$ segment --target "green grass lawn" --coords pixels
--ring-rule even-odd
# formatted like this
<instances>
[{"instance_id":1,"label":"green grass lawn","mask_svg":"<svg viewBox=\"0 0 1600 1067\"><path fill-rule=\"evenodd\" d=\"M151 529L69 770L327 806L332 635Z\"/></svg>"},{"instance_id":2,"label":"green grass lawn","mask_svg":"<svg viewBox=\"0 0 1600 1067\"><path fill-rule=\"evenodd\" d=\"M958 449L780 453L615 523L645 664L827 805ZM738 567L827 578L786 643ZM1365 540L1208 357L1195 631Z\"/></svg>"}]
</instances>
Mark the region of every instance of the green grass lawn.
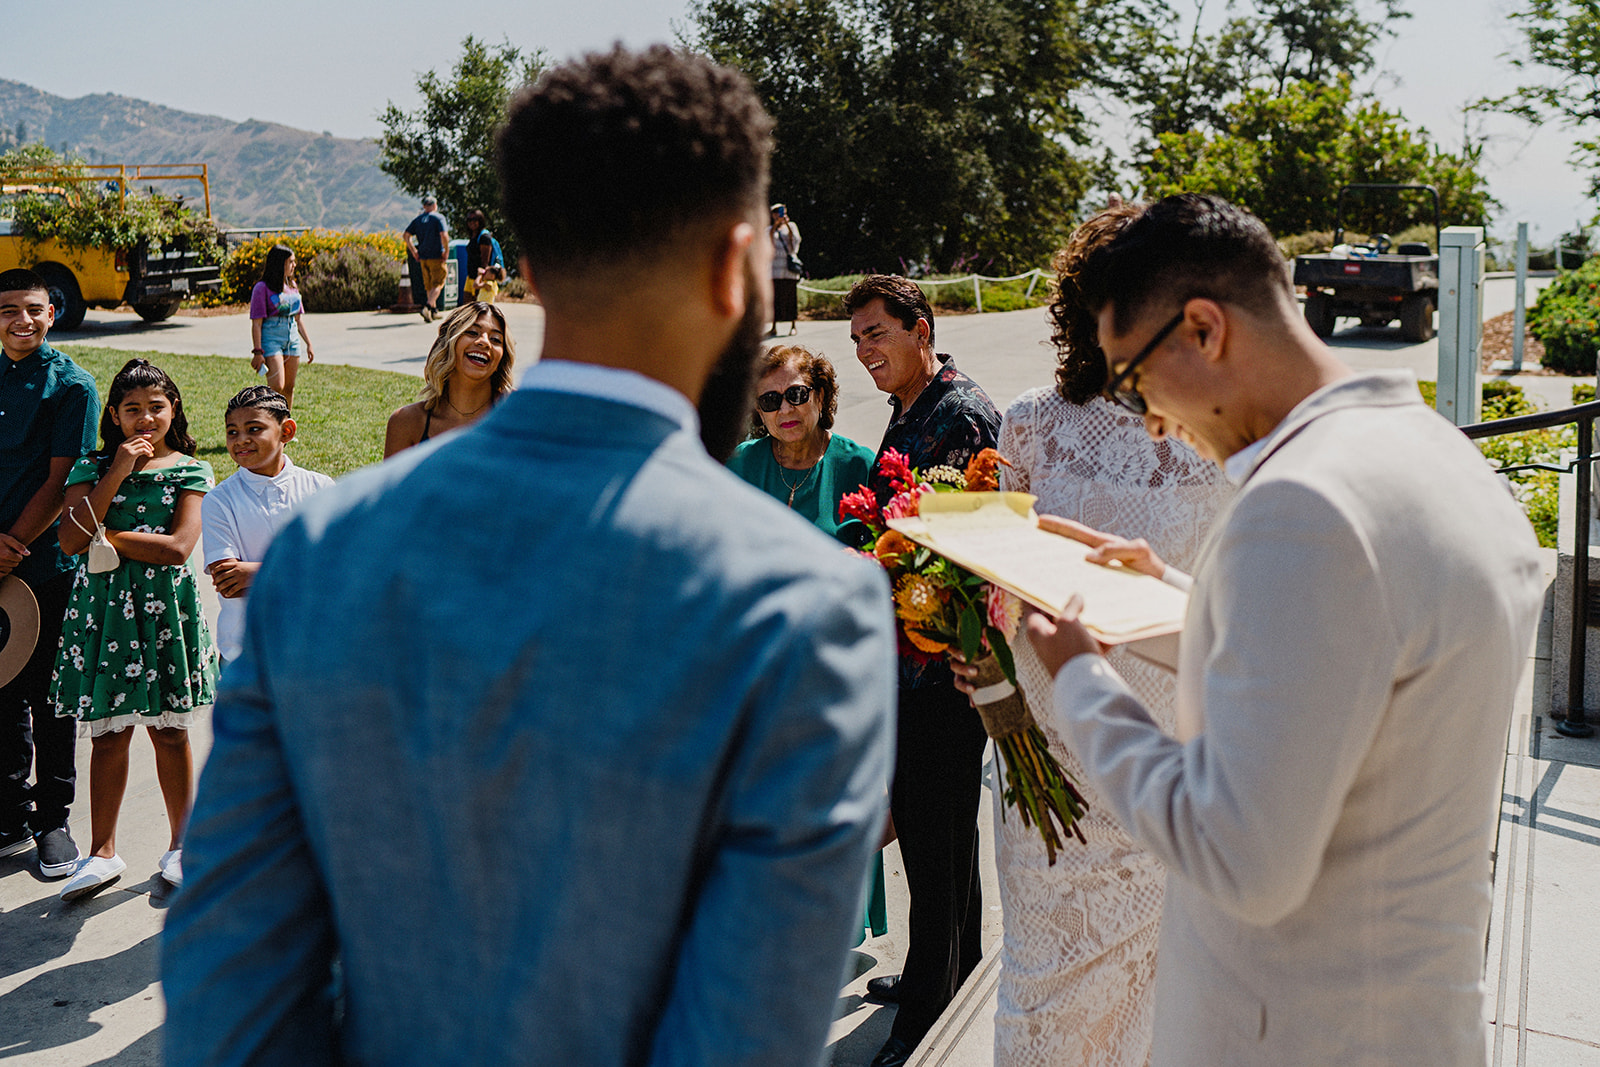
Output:
<instances>
[{"instance_id":1,"label":"green grass lawn","mask_svg":"<svg viewBox=\"0 0 1600 1067\"><path fill-rule=\"evenodd\" d=\"M288 452L297 465L336 477L381 459L386 420L395 409L417 399L422 380L406 374L324 363L302 364L296 386L295 418L299 431ZM56 346L94 376L103 404L112 378L130 358L143 357L170 375L180 388L191 432L198 444L198 457L210 463L219 482L237 469L225 450L223 416L228 400L242 388L266 382L251 369L249 359L130 351L88 345L64 344Z\"/></svg>"}]
</instances>

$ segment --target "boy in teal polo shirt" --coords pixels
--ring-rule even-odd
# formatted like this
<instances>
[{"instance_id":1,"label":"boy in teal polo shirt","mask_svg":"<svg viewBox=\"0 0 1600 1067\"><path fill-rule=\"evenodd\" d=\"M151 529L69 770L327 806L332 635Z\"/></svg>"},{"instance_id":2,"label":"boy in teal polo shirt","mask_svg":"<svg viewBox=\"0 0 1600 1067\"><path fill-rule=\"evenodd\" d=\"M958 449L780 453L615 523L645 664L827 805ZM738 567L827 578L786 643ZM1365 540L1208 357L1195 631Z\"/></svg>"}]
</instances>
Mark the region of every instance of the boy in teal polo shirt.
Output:
<instances>
[{"instance_id":1,"label":"boy in teal polo shirt","mask_svg":"<svg viewBox=\"0 0 1600 1067\"><path fill-rule=\"evenodd\" d=\"M29 584L40 607L38 644L21 672L0 690L0 857L19 852L34 843L42 876L52 878L70 874L80 854L66 827L75 781L75 719L57 717L49 698L49 684L75 569L72 559L61 554L56 537L67 473L78 458L94 450L100 404L93 377L47 343L46 336L55 316L44 281L32 271L16 269L0 272L0 345L6 358L0 361L0 576L13 575Z\"/></svg>"}]
</instances>

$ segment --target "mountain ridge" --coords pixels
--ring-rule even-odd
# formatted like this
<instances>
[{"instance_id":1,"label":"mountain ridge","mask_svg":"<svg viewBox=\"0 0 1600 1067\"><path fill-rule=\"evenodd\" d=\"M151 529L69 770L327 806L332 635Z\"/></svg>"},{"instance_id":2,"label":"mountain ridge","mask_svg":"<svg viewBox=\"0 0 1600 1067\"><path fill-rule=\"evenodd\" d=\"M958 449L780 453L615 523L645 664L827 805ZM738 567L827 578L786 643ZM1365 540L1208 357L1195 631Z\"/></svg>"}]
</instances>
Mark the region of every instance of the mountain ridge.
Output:
<instances>
[{"instance_id":1,"label":"mountain ridge","mask_svg":"<svg viewBox=\"0 0 1600 1067\"><path fill-rule=\"evenodd\" d=\"M66 148L93 163L205 163L208 167L213 213L225 227L313 226L377 231L401 229L417 210L411 198L403 195L378 167L378 145L372 140L334 137L255 118L240 121L181 110L110 92L69 99L0 78L0 151L26 141L41 141L58 151Z\"/></svg>"}]
</instances>

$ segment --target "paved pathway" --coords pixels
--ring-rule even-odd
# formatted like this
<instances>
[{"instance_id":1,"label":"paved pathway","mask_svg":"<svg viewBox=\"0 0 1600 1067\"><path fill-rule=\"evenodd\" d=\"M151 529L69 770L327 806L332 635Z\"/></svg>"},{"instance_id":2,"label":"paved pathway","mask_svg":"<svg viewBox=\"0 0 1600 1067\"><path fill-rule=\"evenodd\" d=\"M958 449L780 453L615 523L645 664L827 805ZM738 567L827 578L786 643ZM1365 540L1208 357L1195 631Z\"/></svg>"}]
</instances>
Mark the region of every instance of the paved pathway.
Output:
<instances>
[{"instance_id":1,"label":"paved pathway","mask_svg":"<svg viewBox=\"0 0 1600 1067\"><path fill-rule=\"evenodd\" d=\"M1547 661L1536 656L1515 711L1488 973L1495 1014L1496 1064L1600 1065L1600 1013L1590 1008L1592 962L1600 950L1600 926L1587 917L1587 908L1600 874L1600 743L1556 741L1543 714L1549 699L1532 695L1547 675ZM60 884L41 881L33 871L30 854L0 860L0 1059L23 1065L158 1064L162 1005L157 975L157 940L168 895L154 868L167 834L148 743L137 741L118 844L130 867L121 884L84 904L62 907L54 896ZM1050 383L1054 359L1043 309L1000 314L939 317L936 343L982 384L1002 408L1025 389ZM865 1065L887 1034L893 1012L863 1000L867 978L898 971L904 947L906 896L896 850L886 852L891 933L852 952L831 1038L833 1064ZM434 331L414 315L313 315L308 325L323 360L417 374ZM52 339L138 350L243 356L248 353L249 326L242 316L186 317L150 327L131 314L91 312L84 330ZM827 353L840 368L839 432L872 445L880 439L888 408L854 358L845 322L802 322L795 340ZM992 953L922 1050L925 1063L989 1063L994 967ZM1358 367L1406 366L1434 378L1434 345L1403 345L1392 332L1345 329L1333 339L1344 357ZM986 951L996 944L1000 932L988 799L982 803ZM540 308L505 304L525 364L536 356L543 325ZM1559 407L1569 402L1571 379L1527 376L1518 381ZM88 841L87 803L79 803L72 823L78 841ZM80 801L87 788L88 742L79 746ZM204 724L191 733L199 756L209 748L210 731ZM1489 311L1495 314L1496 286L1491 281ZM314 366L304 387L315 388Z\"/></svg>"}]
</instances>

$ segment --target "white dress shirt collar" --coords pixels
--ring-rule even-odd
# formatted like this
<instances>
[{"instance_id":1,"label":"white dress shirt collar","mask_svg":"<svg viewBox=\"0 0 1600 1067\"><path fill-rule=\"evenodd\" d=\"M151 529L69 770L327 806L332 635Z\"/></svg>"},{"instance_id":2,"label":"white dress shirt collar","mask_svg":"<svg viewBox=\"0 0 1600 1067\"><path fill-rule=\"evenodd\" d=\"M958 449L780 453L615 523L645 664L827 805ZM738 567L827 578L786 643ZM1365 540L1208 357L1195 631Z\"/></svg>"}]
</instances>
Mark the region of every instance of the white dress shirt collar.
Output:
<instances>
[{"instance_id":1,"label":"white dress shirt collar","mask_svg":"<svg viewBox=\"0 0 1600 1067\"><path fill-rule=\"evenodd\" d=\"M659 381L634 371L564 360L542 359L525 371L519 388L563 392L620 402L656 413L680 425L686 432L699 434L699 421L696 409L683 394Z\"/></svg>"},{"instance_id":2,"label":"white dress shirt collar","mask_svg":"<svg viewBox=\"0 0 1600 1067\"><path fill-rule=\"evenodd\" d=\"M1325 394L1349 382L1351 378L1344 378L1319 388L1306 396L1268 433L1227 458L1224 463L1224 474L1234 485L1242 485L1252 472L1262 454L1286 426L1297 423L1302 412L1322 398Z\"/></svg>"},{"instance_id":3,"label":"white dress shirt collar","mask_svg":"<svg viewBox=\"0 0 1600 1067\"><path fill-rule=\"evenodd\" d=\"M258 474L246 468L240 467L235 476L241 478L241 485L248 489L253 496L265 503L273 503L273 498L286 499L287 495L284 484L297 467L286 453L283 458L284 465L278 474L270 477ZM276 493L271 492L276 489Z\"/></svg>"}]
</instances>

